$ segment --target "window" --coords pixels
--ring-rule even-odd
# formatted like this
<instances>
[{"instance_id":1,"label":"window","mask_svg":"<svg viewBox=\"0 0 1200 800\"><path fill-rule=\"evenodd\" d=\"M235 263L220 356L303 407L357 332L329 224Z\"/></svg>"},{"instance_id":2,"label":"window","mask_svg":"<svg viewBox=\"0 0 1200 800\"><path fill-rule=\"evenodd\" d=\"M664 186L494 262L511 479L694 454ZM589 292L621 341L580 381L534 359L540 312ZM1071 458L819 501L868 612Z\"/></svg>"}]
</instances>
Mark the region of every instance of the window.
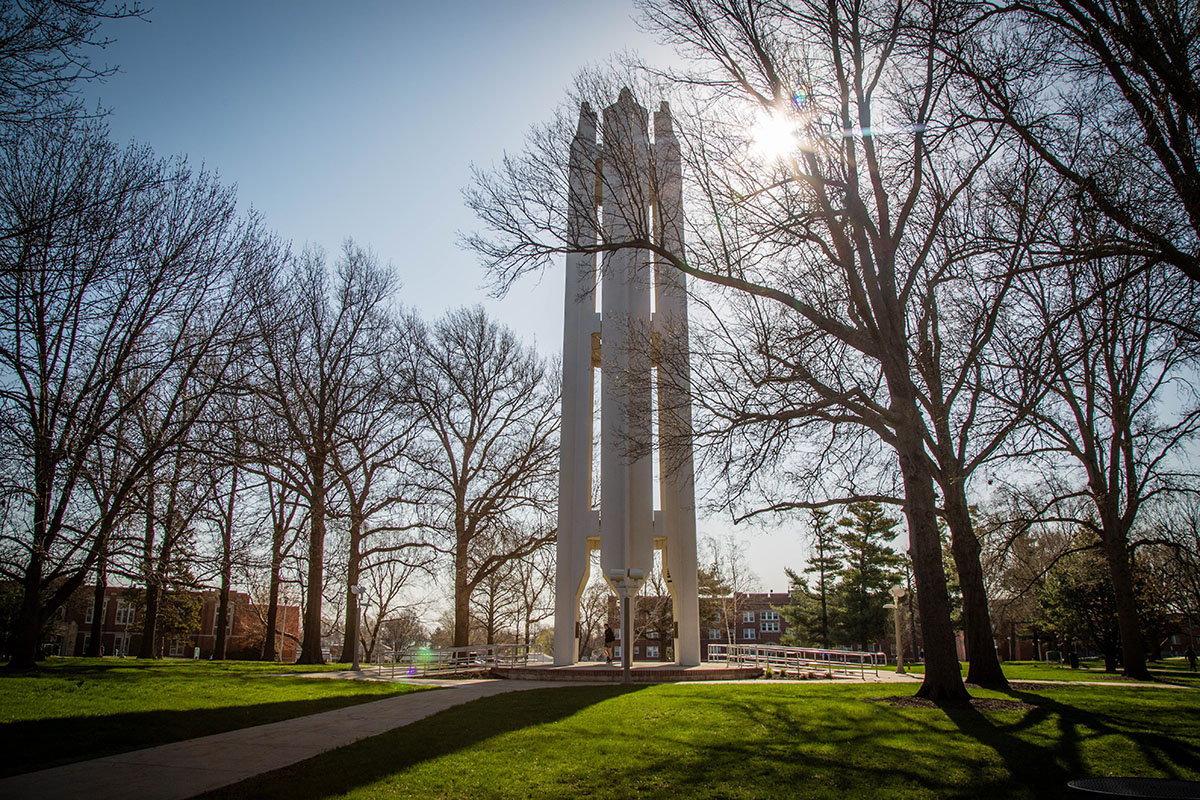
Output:
<instances>
[{"instance_id":1,"label":"window","mask_svg":"<svg viewBox=\"0 0 1200 800\"><path fill-rule=\"evenodd\" d=\"M743 640L756 640L756 630L753 628L744 628L743 631Z\"/></svg>"},{"instance_id":2,"label":"window","mask_svg":"<svg viewBox=\"0 0 1200 800\"><path fill-rule=\"evenodd\" d=\"M659 658L659 647L654 645L648 645L646 649L646 657L649 659L654 659Z\"/></svg>"},{"instance_id":3,"label":"window","mask_svg":"<svg viewBox=\"0 0 1200 800\"><path fill-rule=\"evenodd\" d=\"M650 631L646 633L646 638L651 639L659 639L661 634L657 631Z\"/></svg>"},{"instance_id":4,"label":"window","mask_svg":"<svg viewBox=\"0 0 1200 800\"><path fill-rule=\"evenodd\" d=\"M780 618L779 611L769 610L761 613L761 619L768 621L778 621Z\"/></svg>"},{"instance_id":5,"label":"window","mask_svg":"<svg viewBox=\"0 0 1200 800\"><path fill-rule=\"evenodd\" d=\"M617 627L614 631L616 641L621 641L622 637L622 629Z\"/></svg>"},{"instance_id":6,"label":"window","mask_svg":"<svg viewBox=\"0 0 1200 800\"><path fill-rule=\"evenodd\" d=\"M633 649L633 653L635 656L640 654L640 646L636 645L635 645Z\"/></svg>"},{"instance_id":7,"label":"window","mask_svg":"<svg viewBox=\"0 0 1200 800\"><path fill-rule=\"evenodd\" d=\"M617 645L614 648L614 659L622 659L622 650L621 646Z\"/></svg>"},{"instance_id":8,"label":"window","mask_svg":"<svg viewBox=\"0 0 1200 800\"><path fill-rule=\"evenodd\" d=\"M82 652L86 655L89 647L91 638L90 634L85 634L83 641L83 648Z\"/></svg>"},{"instance_id":9,"label":"window","mask_svg":"<svg viewBox=\"0 0 1200 800\"><path fill-rule=\"evenodd\" d=\"M84 623L87 624L92 624L94 617L94 604L89 604L86 611Z\"/></svg>"},{"instance_id":10,"label":"window","mask_svg":"<svg viewBox=\"0 0 1200 800\"><path fill-rule=\"evenodd\" d=\"M780 632L780 623L777 621L763 621L761 624L761 630L764 632Z\"/></svg>"},{"instance_id":11,"label":"window","mask_svg":"<svg viewBox=\"0 0 1200 800\"><path fill-rule=\"evenodd\" d=\"M723 631L719 629L714 628L708 630L708 639L721 639L723 636Z\"/></svg>"},{"instance_id":12,"label":"window","mask_svg":"<svg viewBox=\"0 0 1200 800\"><path fill-rule=\"evenodd\" d=\"M116 615L116 624L123 625L131 624L134 620L134 609L132 604L120 599L117 604Z\"/></svg>"},{"instance_id":13,"label":"window","mask_svg":"<svg viewBox=\"0 0 1200 800\"><path fill-rule=\"evenodd\" d=\"M180 638L172 638L170 642L170 656L177 657L184 655L185 644Z\"/></svg>"},{"instance_id":14,"label":"window","mask_svg":"<svg viewBox=\"0 0 1200 800\"><path fill-rule=\"evenodd\" d=\"M755 622L755 612L751 611L743 611L743 622L750 623Z\"/></svg>"}]
</instances>

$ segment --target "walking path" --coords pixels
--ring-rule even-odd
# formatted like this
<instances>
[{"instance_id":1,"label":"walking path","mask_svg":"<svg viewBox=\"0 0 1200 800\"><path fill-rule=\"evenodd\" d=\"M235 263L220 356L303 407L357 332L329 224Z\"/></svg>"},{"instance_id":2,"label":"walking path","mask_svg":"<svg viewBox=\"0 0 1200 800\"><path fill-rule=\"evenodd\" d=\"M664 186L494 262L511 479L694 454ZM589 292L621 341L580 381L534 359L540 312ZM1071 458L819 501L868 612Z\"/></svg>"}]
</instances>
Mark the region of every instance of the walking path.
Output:
<instances>
[{"instance_id":1,"label":"walking path","mask_svg":"<svg viewBox=\"0 0 1200 800\"><path fill-rule=\"evenodd\" d=\"M505 692L562 686L561 682L484 680L468 682L455 681L450 689L423 691L302 717L62 766L0 780L0 796L3 800L31 798L66 800L118 797L130 800L182 800L314 757L322 753L409 724L459 704ZM320 677L351 677L337 673L322 673ZM412 682L439 685L437 680Z\"/></svg>"}]
</instances>

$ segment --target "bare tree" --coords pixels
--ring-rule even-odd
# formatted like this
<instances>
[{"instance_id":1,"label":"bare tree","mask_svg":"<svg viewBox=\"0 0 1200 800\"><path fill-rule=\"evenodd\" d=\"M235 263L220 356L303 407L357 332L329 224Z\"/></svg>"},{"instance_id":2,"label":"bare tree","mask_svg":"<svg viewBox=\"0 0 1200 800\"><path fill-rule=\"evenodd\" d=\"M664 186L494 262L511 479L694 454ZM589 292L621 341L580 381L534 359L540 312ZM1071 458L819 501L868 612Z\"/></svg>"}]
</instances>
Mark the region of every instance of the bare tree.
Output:
<instances>
[{"instance_id":1,"label":"bare tree","mask_svg":"<svg viewBox=\"0 0 1200 800\"><path fill-rule=\"evenodd\" d=\"M737 644L740 619L746 596L754 590L758 577L750 568L746 558L744 544L730 534L722 538L704 538L702 545L707 554L707 565L705 571L717 579L709 584L722 593L719 597L710 597L709 601L713 606L726 633L729 644Z\"/></svg>"},{"instance_id":2,"label":"bare tree","mask_svg":"<svg viewBox=\"0 0 1200 800\"><path fill-rule=\"evenodd\" d=\"M192 173L183 161L160 161L144 148L117 149L101 128L69 124L31 127L26 137L7 143L0 166L0 229L10 234L0 240L2 315L0 319L0 360L11 377L0 394L7 439L18 448L15 469L6 474L4 492L25 509L4 534L22 555L4 568L25 587L11 668L27 669L33 666L42 622L78 588L105 549L106 540L134 493L146 485L152 466L179 445L220 386L245 334L242 310L246 289L271 249L255 219L238 218L233 192L205 173ZM130 433L134 426L119 421L152 406L155 425L141 431L101 516L82 506L81 482L97 448L122 446L114 432Z\"/></svg>"},{"instance_id":3,"label":"bare tree","mask_svg":"<svg viewBox=\"0 0 1200 800\"><path fill-rule=\"evenodd\" d=\"M467 200L496 236L470 238L503 288L556 253L643 249L659 269L675 269L709 285L752 338L738 347L752 392L741 406L768 410L760 419L737 417L728 430L751 449L765 440L757 468L772 467L770 433L793 426L829 437L876 438L890 449L906 513L920 598L927 667L920 695L949 706L968 702L956 657L936 514L935 470L927 448L932 432L922 393L920 315L929 287L945 267L935 250L944 222L1002 143L995 128L967 122L954 106L949 74L938 56L940 39L954 23L950 7L932 3L879 2L864 6L807 2L796 4L647 0L641 3L645 24L673 44L695 65L686 74L662 76L684 97L674 108L675 127L654 134L678 139L687 165L687 244L674 247L651 227L680 221L626 220L633 233L615 240L567 229L565 215L581 201L568 193L565 170L570 132L566 118L532 136L525 157L508 159L495 174L480 175ZM609 167L618 150L605 153L604 176L633 173L640 160ZM791 508L803 508L851 498L800 497ZM582 87L591 101L610 87ZM650 206L658 189L652 185L644 205Z\"/></svg>"},{"instance_id":4,"label":"bare tree","mask_svg":"<svg viewBox=\"0 0 1200 800\"><path fill-rule=\"evenodd\" d=\"M0 126L15 128L32 122L70 117L81 112L76 94L79 84L115 74L116 67L93 63L91 56L112 41L98 33L101 24L109 20L144 16L144 10L136 3L115 3L108 0L41 0L37 2L6 2L0 5Z\"/></svg>"},{"instance_id":5,"label":"bare tree","mask_svg":"<svg viewBox=\"0 0 1200 800\"><path fill-rule=\"evenodd\" d=\"M290 447L279 450L277 457L295 456L295 462L286 466L292 477L291 487L307 501L309 529L305 586L306 599L301 663L315 664L324 662L321 648L326 530L330 491L336 486L332 458L343 442L344 426L350 416L372 400L373 364L385 354L391 328L386 307L396 287L392 272L381 267L373 255L347 240L330 276L324 253L310 248L302 254L290 275L274 289L270 304L258 318L262 349L259 379L260 397L285 430Z\"/></svg>"},{"instance_id":6,"label":"bare tree","mask_svg":"<svg viewBox=\"0 0 1200 800\"><path fill-rule=\"evenodd\" d=\"M1120 631L1124 674L1148 680L1133 570L1131 533L1145 504L1163 493L1195 485L1195 472L1187 467L1185 450L1200 429L1200 408L1195 401L1193 351L1180 345L1180 331L1196 330L1197 287L1176 271L1148 270L1139 259L1098 259L1074 269L1032 273L1021 278L1023 289L1046 334L1037 348L1027 339L1018 339L1012 346L1042 359L1042 373L1048 397L1033 416L1047 465L1068 470L1066 485L1045 513L1074 522L1098 536L1108 566Z\"/></svg>"},{"instance_id":7,"label":"bare tree","mask_svg":"<svg viewBox=\"0 0 1200 800\"><path fill-rule=\"evenodd\" d=\"M408 401L427 431L408 453L415 468L413 482L423 500L423 524L440 541L436 546L452 558L455 602L454 645L469 645L471 596L483 583L513 560L526 557L553 540L555 533L549 522L554 497L558 437L558 387L534 352L522 346L512 332L489 320L481 307L453 311L430 327L410 315L406 362Z\"/></svg>"},{"instance_id":8,"label":"bare tree","mask_svg":"<svg viewBox=\"0 0 1200 800\"><path fill-rule=\"evenodd\" d=\"M1196 160L1200 102L1197 56L1200 10L1192 2L1097 3L1086 0L1023 0L1011 3L974 2L959 36L945 37L952 60L971 80L984 115L1009 127L1099 213L1116 225L1107 246L1128 254L1131 250L1176 268L1195 281L1200 281L1200 170Z\"/></svg>"}]
</instances>

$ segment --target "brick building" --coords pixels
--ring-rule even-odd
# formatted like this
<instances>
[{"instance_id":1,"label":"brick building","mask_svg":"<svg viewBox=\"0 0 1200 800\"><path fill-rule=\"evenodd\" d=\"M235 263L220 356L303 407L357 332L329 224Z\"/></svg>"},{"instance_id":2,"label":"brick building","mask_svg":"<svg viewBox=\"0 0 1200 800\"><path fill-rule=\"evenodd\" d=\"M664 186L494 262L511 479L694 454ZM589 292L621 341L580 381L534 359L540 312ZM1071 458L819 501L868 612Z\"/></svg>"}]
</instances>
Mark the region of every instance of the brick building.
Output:
<instances>
[{"instance_id":1,"label":"brick building","mask_svg":"<svg viewBox=\"0 0 1200 800\"><path fill-rule=\"evenodd\" d=\"M735 644L779 644L788 627L777 609L790 603L789 593L737 593L731 597L701 599L701 659L707 661L709 644L728 644L731 627ZM638 635L634 643L633 659L643 661L670 661L674 660L673 643L674 636L670 597L643 596L637 598L634 628ZM607 618L618 638L615 656L620 657L623 638L617 602L614 596L609 602Z\"/></svg>"},{"instance_id":2,"label":"brick building","mask_svg":"<svg viewBox=\"0 0 1200 800\"><path fill-rule=\"evenodd\" d=\"M142 634L136 620L137 608L126 596L126 587L108 587L105 591L101 640L104 655L134 655L140 650ZM226 650L227 658L252 659L261 657L266 609L252 603L249 596L242 592L231 592ZM83 656L91 637L95 586L81 588L72 600L60 609L56 649L53 645L50 651L65 656ZM188 593L201 600L199 632L169 637L164 643L162 655L168 657L195 657L197 647L201 659L211 658L215 650L219 597L219 591L211 589ZM276 647L279 659L286 663L295 661L299 653L300 611L297 605L280 605Z\"/></svg>"}]
</instances>

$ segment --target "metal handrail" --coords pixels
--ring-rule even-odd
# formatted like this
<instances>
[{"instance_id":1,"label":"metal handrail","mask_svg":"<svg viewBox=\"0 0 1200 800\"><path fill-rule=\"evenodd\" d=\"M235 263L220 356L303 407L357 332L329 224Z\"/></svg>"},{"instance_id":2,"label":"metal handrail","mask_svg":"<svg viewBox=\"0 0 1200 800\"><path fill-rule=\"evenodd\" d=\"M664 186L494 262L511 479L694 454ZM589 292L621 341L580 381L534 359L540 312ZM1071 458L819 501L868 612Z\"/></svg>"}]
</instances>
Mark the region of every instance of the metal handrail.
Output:
<instances>
[{"instance_id":1,"label":"metal handrail","mask_svg":"<svg viewBox=\"0 0 1200 800\"><path fill-rule=\"evenodd\" d=\"M870 669L877 677L879 665L886 666L887 658L885 653L795 647L776 645L721 644L709 644L708 661L770 667L782 671L790 669L797 671L807 667L820 666L831 672L838 671L849 673L857 670L864 681L865 672Z\"/></svg>"},{"instance_id":2,"label":"metal handrail","mask_svg":"<svg viewBox=\"0 0 1200 800\"><path fill-rule=\"evenodd\" d=\"M491 644L433 649L429 648L411 648L401 651L392 651L392 659L374 667L380 675L417 677L469 670L485 670L494 667L510 667L528 664L531 647L527 644Z\"/></svg>"}]
</instances>

